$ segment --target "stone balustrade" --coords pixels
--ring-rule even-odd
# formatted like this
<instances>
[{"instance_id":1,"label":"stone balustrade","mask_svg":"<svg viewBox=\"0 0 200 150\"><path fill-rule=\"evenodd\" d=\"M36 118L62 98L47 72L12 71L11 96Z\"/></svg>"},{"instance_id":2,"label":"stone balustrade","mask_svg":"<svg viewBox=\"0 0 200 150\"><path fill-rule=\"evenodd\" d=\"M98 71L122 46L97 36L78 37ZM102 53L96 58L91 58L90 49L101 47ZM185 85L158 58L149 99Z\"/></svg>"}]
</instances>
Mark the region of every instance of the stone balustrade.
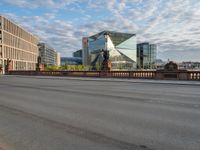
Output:
<instances>
[{"instance_id":1,"label":"stone balustrade","mask_svg":"<svg viewBox=\"0 0 200 150\"><path fill-rule=\"evenodd\" d=\"M200 80L200 71L172 71L168 72L166 71L162 71L156 70L158 71L9 71L8 75L22 75L41 76L60 76L79 77L92 77L111 78L122 78L149 79L157 79L164 80L168 79L175 80Z\"/></svg>"}]
</instances>

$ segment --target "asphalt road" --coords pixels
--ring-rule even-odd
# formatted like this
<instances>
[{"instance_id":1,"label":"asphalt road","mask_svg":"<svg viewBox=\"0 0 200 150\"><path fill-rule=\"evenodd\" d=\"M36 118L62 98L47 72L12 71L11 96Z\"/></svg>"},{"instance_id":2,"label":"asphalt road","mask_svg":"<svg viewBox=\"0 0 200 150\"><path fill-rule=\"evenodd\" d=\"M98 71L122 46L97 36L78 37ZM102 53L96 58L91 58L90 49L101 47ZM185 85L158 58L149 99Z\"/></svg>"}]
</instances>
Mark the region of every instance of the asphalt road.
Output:
<instances>
[{"instance_id":1,"label":"asphalt road","mask_svg":"<svg viewBox=\"0 0 200 150\"><path fill-rule=\"evenodd\" d=\"M166 84L143 83L108 81L98 80L100 81L91 81L49 78L43 79L38 78L7 76L0 76L0 149L7 150L120 150L147 150L151 149L156 150L200 150L200 85Z\"/></svg>"}]
</instances>

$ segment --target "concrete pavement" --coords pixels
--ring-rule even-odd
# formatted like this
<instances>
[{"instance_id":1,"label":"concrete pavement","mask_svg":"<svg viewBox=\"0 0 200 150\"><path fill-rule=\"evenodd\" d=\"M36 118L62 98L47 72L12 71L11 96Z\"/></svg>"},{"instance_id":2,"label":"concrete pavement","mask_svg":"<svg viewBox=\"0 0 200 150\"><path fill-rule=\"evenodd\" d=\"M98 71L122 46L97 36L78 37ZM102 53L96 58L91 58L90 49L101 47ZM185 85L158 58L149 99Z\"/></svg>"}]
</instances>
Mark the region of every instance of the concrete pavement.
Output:
<instances>
[{"instance_id":1,"label":"concrete pavement","mask_svg":"<svg viewBox=\"0 0 200 150\"><path fill-rule=\"evenodd\" d=\"M69 77L65 76L61 77L57 76L31 76L15 75L11 75L13 76L21 78L31 78L44 79L61 80L73 80L90 81L104 81L111 82L115 81L120 82L139 83L143 83L160 84L171 84L188 85L195 85L200 86L200 80L163 80L147 79L137 79L121 78L98 78L92 77L94 78L84 77Z\"/></svg>"},{"instance_id":2,"label":"concrete pavement","mask_svg":"<svg viewBox=\"0 0 200 150\"><path fill-rule=\"evenodd\" d=\"M138 149L148 149L175 150L179 149L190 150L200 150L200 92L198 83L194 84L176 83L155 84L147 80L144 82L139 81L135 82L125 82L113 80L108 81L95 79L79 80L75 78L52 78L34 77L0 76L0 147L6 150L74 150L84 150L93 149L97 150Z\"/></svg>"}]
</instances>

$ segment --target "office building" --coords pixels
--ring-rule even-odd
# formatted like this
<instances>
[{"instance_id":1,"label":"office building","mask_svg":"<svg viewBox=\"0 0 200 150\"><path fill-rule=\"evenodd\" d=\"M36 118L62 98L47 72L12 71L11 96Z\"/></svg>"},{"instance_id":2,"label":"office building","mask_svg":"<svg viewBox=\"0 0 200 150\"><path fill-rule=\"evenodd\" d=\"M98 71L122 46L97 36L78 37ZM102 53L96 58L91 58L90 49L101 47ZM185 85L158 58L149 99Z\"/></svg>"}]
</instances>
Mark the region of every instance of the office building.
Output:
<instances>
[{"instance_id":1,"label":"office building","mask_svg":"<svg viewBox=\"0 0 200 150\"><path fill-rule=\"evenodd\" d=\"M200 62L194 62L188 61L190 62L184 62L178 63L178 65L180 69L193 70L200 70Z\"/></svg>"},{"instance_id":2,"label":"office building","mask_svg":"<svg viewBox=\"0 0 200 150\"><path fill-rule=\"evenodd\" d=\"M46 44L47 43L40 43L38 44L39 50L39 54L41 58L41 63L46 65L48 66L52 66L56 64L55 53L56 53L55 49L54 49Z\"/></svg>"},{"instance_id":3,"label":"office building","mask_svg":"<svg viewBox=\"0 0 200 150\"><path fill-rule=\"evenodd\" d=\"M82 49L80 50L76 50L78 51L73 52L73 57L83 58L82 57Z\"/></svg>"},{"instance_id":4,"label":"office building","mask_svg":"<svg viewBox=\"0 0 200 150\"><path fill-rule=\"evenodd\" d=\"M35 70L38 56L38 48L37 46L39 39L12 21L7 18L3 16L0 16L0 73L5 73L6 68L8 65L8 61L10 62L9 65L11 68L11 70Z\"/></svg>"},{"instance_id":5,"label":"office building","mask_svg":"<svg viewBox=\"0 0 200 150\"><path fill-rule=\"evenodd\" d=\"M62 65L61 64L61 60L60 53L56 52L55 53L55 58L54 56L55 61L55 65L58 66Z\"/></svg>"},{"instance_id":6,"label":"office building","mask_svg":"<svg viewBox=\"0 0 200 150\"><path fill-rule=\"evenodd\" d=\"M157 46L155 44L143 43L139 43L141 44L137 44L137 68L140 69L155 69L156 67L156 58Z\"/></svg>"},{"instance_id":7,"label":"office building","mask_svg":"<svg viewBox=\"0 0 200 150\"><path fill-rule=\"evenodd\" d=\"M103 60L103 56L102 49L110 51L109 52L109 59L111 62L111 69L114 70L132 70L136 69L136 62L137 58L136 55L137 51L136 44L136 35L134 34L123 33L117 32L108 31L104 31L89 37L84 37L82 40L82 47L83 51L82 55L83 63L85 65L93 66L92 67L95 71L96 66L101 66Z\"/></svg>"},{"instance_id":8,"label":"office building","mask_svg":"<svg viewBox=\"0 0 200 150\"><path fill-rule=\"evenodd\" d=\"M82 65L82 58L74 57L61 57L61 66L68 65Z\"/></svg>"}]
</instances>

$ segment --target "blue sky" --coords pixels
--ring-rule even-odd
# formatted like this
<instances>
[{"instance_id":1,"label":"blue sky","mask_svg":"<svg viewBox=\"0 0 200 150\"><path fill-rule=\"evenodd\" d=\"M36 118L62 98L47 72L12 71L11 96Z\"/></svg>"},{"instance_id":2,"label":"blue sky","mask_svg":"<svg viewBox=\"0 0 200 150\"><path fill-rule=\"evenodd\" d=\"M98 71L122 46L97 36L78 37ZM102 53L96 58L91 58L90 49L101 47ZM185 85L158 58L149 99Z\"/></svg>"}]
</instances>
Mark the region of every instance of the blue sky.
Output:
<instances>
[{"instance_id":1,"label":"blue sky","mask_svg":"<svg viewBox=\"0 0 200 150\"><path fill-rule=\"evenodd\" d=\"M158 45L158 58L166 60L168 59L178 61L200 61L200 0L0 0L0 13L8 17L40 38L40 40L55 48L63 56L71 56L72 52L81 48L81 38L84 36L89 36L104 30L108 30L121 32L136 33L138 42L150 42Z\"/></svg>"}]
</instances>

